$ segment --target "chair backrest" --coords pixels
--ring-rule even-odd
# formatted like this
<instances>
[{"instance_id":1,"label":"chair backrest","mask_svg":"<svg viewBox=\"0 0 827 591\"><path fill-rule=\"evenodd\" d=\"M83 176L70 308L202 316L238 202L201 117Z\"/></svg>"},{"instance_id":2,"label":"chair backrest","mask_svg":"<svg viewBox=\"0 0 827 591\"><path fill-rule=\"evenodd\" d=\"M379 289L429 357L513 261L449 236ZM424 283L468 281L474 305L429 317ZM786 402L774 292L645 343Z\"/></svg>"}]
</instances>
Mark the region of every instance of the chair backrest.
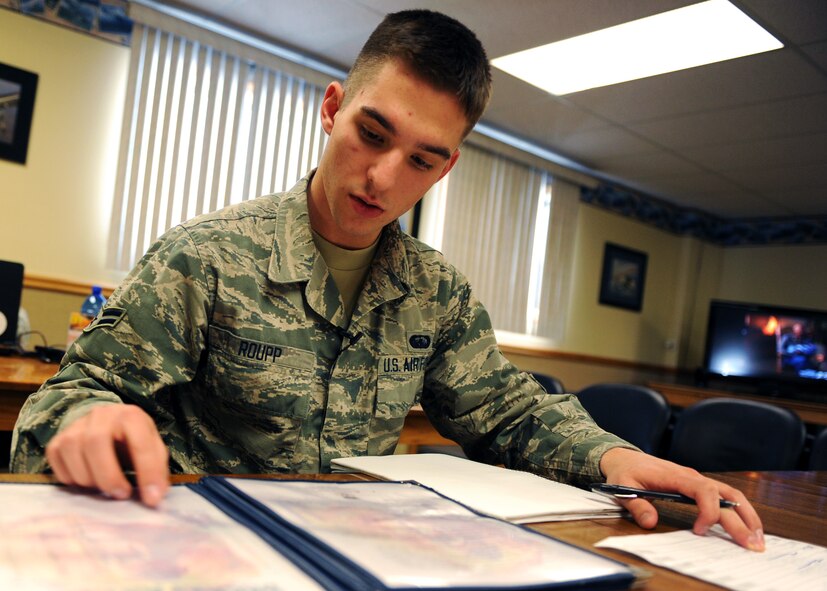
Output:
<instances>
[{"instance_id":1,"label":"chair backrest","mask_svg":"<svg viewBox=\"0 0 827 591\"><path fill-rule=\"evenodd\" d=\"M811 470L827 470L827 426L821 430L821 431L815 438L812 445L808 467Z\"/></svg>"},{"instance_id":2,"label":"chair backrest","mask_svg":"<svg viewBox=\"0 0 827 591\"><path fill-rule=\"evenodd\" d=\"M703 471L784 470L795 469L805 441L805 429L801 420L793 411L769 404L744 399L724 398L711 398L697 403L684 409L676 421L668 457L672 461Z\"/></svg>"},{"instance_id":3,"label":"chair backrest","mask_svg":"<svg viewBox=\"0 0 827 591\"><path fill-rule=\"evenodd\" d=\"M565 389L562 383L558 378L548 375L536 372L529 372L549 394L561 394L565 393Z\"/></svg>"},{"instance_id":4,"label":"chair backrest","mask_svg":"<svg viewBox=\"0 0 827 591\"><path fill-rule=\"evenodd\" d=\"M645 452L654 454L658 452L671 413L669 405L663 395L649 388L639 385L612 383L590 385L576 394L583 406L600 427L622 438L638 447Z\"/></svg>"}]
</instances>

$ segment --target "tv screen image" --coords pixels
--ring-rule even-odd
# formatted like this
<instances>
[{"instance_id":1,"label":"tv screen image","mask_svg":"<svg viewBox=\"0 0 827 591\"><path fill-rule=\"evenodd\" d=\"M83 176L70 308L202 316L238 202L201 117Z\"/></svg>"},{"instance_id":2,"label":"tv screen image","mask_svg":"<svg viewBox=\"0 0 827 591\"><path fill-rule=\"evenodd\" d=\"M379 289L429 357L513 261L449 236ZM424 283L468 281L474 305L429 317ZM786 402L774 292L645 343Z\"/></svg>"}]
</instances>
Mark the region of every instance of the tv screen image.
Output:
<instances>
[{"instance_id":1,"label":"tv screen image","mask_svg":"<svg viewBox=\"0 0 827 591\"><path fill-rule=\"evenodd\" d=\"M710 308L704 369L706 373L723 377L748 378L803 384L810 383L821 388L827 386L827 311L808 310L746 303L726 302L713 300Z\"/></svg>"}]
</instances>

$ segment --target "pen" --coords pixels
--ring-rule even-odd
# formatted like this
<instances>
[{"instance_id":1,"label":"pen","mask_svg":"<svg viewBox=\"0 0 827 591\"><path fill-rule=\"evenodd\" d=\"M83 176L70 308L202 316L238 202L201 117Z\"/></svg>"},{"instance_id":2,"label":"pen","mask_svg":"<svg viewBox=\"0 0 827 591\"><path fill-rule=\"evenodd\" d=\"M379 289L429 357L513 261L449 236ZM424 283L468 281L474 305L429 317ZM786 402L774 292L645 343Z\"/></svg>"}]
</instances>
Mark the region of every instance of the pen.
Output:
<instances>
[{"instance_id":1,"label":"pen","mask_svg":"<svg viewBox=\"0 0 827 591\"><path fill-rule=\"evenodd\" d=\"M688 504L697 504L694 499L683 494L641 489L624 486L601 483L595 483L590 486L592 491L613 496L622 499L643 498L647 499L671 501ZM721 499L719 502L721 508L733 508L738 506L737 502Z\"/></svg>"}]
</instances>

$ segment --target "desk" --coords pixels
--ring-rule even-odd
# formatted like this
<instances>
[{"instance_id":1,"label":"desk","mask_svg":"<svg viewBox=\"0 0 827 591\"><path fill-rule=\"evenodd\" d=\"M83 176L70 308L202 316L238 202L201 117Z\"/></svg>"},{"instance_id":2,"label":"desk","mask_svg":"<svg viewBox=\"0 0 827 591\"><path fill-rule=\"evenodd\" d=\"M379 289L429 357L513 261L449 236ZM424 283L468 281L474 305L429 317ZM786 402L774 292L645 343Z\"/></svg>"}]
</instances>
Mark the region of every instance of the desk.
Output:
<instances>
[{"instance_id":1,"label":"desk","mask_svg":"<svg viewBox=\"0 0 827 591\"><path fill-rule=\"evenodd\" d=\"M684 408L705 399L721 397L746 399L770 404L792 410L801 418L804 423L822 426L827 426L827 403L810 402L778 397L772 397L733 392L666 383L654 382L646 385L651 388L661 393L671 405Z\"/></svg>"},{"instance_id":2,"label":"desk","mask_svg":"<svg viewBox=\"0 0 827 591\"><path fill-rule=\"evenodd\" d=\"M714 475L718 479L740 488L753 503L761 515L767 533L783 536L821 545L827 545L827 472L749 472L745 473L725 473ZM617 518L531 524L532 528L570 543L593 550L631 565L640 567L652 573L652 577L637 589L648 591L672 591L676 589L691 591L706 591L720 588L652 565L636 558L613 550L593 549L592 544L608 536L645 533L628 519ZM660 533L690 527L694 516L694 508L667 503L661 505L661 521L654 531ZM52 482L51 477L39 475L14 475L0 474L0 482ZM302 479L335 480L372 480L364 475L327 474L323 475L301 475ZM173 477L173 483L193 482L198 476L180 475ZM278 476L274 478L290 478L290 476Z\"/></svg>"},{"instance_id":3,"label":"desk","mask_svg":"<svg viewBox=\"0 0 827 591\"><path fill-rule=\"evenodd\" d=\"M19 411L27 397L38 389L41 384L56 373L59 366L55 363L45 363L36 358L12 356L0 357L0 431L11 431L16 421Z\"/></svg>"}]
</instances>

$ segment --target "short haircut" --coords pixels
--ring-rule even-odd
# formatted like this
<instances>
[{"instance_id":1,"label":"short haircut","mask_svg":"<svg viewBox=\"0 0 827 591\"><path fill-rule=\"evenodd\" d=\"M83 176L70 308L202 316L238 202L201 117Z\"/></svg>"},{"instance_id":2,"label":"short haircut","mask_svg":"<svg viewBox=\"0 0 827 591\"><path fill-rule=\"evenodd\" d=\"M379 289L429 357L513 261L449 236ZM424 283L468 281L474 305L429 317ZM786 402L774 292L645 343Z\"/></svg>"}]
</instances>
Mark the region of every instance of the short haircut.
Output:
<instances>
[{"instance_id":1,"label":"short haircut","mask_svg":"<svg viewBox=\"0 0 827 591\"><path fill-rule=\"evenodd\" d=\"M370 36L360 52L344 83L346 104L378 71L390 59L399 59L417 75L437 89L455 94L468 122L463 136L468 134L483 114L491 94L491 71L484 48L473 32L460 22L443 14L428 10L408 10L387 15Z\"/></svg>"}]
</instances>

